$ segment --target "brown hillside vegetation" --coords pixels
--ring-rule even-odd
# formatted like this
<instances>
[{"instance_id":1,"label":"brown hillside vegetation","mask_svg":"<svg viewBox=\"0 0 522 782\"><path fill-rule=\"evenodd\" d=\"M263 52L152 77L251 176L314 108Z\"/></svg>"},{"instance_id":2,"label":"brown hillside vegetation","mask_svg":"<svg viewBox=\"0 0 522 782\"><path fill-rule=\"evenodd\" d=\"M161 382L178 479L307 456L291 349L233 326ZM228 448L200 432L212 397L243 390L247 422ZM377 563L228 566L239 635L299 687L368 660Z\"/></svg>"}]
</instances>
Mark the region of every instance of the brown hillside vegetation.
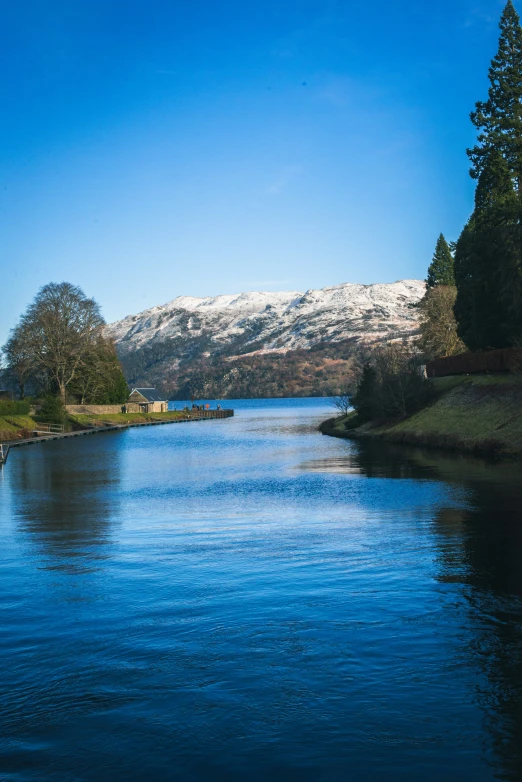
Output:
<instances>
[{"instance_id":1,"label":"brown hillside vegetation","mask_svg":"<svg viewBox=\"0 0 522 782\"><path fill-rule=\"evenodd\" d=\"M320 345L309 350L299 350L275 353L257 353L232 358L223 357L187 362L165 374L163 370L156 377L153 371L147 375L173 399L206 398L242 398L330 396L344 386L352 365L355 345L351 340L340 343Z\"/></svg>"}]
</instances>

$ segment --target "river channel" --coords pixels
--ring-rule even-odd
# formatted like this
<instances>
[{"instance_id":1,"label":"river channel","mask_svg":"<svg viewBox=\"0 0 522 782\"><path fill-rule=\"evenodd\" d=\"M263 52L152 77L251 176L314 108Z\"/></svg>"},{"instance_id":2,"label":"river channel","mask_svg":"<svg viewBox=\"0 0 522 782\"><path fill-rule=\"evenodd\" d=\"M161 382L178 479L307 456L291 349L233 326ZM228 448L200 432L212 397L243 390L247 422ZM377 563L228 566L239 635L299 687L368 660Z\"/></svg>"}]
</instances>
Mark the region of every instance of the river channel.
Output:
<instances>
[{"instance_id":1,"label":"river channel","mask_svg":"<svg viewBox=\"0 0 522 782\"><path fill-rule=\"evenodd\" d=\"M13 449L0 475L0 780L10 780L357 780L481 780L522 778L522 466L498 465L432 452L332 439L317 433L318 422L333 413L325 400L239 400L234 419L136 429Z\"/></svg>"}]
</instances>

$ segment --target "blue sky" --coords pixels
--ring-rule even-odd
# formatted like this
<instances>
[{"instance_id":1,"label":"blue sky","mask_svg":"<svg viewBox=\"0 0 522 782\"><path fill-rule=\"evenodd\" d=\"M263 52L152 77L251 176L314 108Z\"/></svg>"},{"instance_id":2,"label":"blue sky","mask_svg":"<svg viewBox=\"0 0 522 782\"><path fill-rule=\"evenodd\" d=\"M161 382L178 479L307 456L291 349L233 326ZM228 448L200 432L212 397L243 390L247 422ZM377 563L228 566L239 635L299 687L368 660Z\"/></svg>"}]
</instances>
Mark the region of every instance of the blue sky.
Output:
<instances>
[{"instance_id":1,"label":"blue sky","mask_svg":"<svg viewBox=\"0 0 522 782\"><path fill-rule=\"evenodd\" d=\"M464 149L475 139L468 112L487 92L487 67L496 50L503 0L439 0L431 4L416 1L288 0L29 0L2 4L0 163L1 341L43 283L68 279L99 301L108 322L181 295L208 295L245 290L304 290L348 281L366 283L424 276L439 232L455 239L472 208L473 190Z\"/></svg>"}]
</instances>

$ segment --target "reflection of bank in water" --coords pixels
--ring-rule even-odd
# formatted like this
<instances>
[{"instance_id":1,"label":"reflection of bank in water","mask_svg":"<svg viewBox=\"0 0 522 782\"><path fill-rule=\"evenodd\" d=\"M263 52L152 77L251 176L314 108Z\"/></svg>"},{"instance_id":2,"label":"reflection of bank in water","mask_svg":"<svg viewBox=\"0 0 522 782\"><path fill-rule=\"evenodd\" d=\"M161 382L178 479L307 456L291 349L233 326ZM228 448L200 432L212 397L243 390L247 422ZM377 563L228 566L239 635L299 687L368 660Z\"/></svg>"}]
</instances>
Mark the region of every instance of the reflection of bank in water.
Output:
<instances>
[{"instance_id":1,"label":"reflection of bank in water","mask_svg":"<svg viewBox=\"0 0 522 782\"><path fill-rule=\"evenodd\" d=\"M302 471L363 474L369 477L432 479L458 483L469 482L503 484L515 486L522 482L522 466L519 462L491 460L466 454L455 454L447 451L404 444L397 444L377 439L365 438L356 440L346 439L346 452L339 456L316 459L301 463L295 467Z\"/></svg>"},{"instance_id":2,"label":"reflection of bank in water","mask_svg":"<svg viewBox=\"0 0 522 782\"><path fill-rule=\"evenodd\" d=\"M485 726L490 738L490 745L486 752L491 755L490 764L501 778L522 779L522 468L518 465L488 465L484 463L450 465L445 459L439 470L449 480L459 481L466 492L467 506L460 509L440 509L434 519L438 548L439 582L457 584L467 606L467 621L473 632L473 642L467 645L466 655L477 672L476 699L483 712Z\"/></svg>"},{"instance_id":3,"label":"reflection of bank in water","mask_svg":"<svg viewBox=\"0 0 522 782\"><path fill-rule=\"evenodd\" d=\"M54 442L51 453L46 449L23 451L17 455L16 471L11 470L11 490L16 496L17 518L18 526L25 539L45 557L50 559L49 567L77 573L97 568L106 555L104 549L110 544L114 530L114 519L118 517L121 500L121 457L120 438L104 438L104 447L100 449L98 441L68 443Z\"/></svg>"},{"instance_id":4,"label":"reflection of bank in water","mask_svg":"<svg viewBox=\"0 0 522 782\"><path fill-rule=\"evenodd\" d=\"M342 474L363 474L370 478L426 480L441 482L451 489L448 502L441 493L441 503L430 520L435 546L436 579L444 595L447 590L456 590L453 610L439 621L451 628L455 623L455 612L464 611L458 622L461 630L454 638L463 667L469 666L477 677L470 679L474 699L481 710L488 739L483 749L488 764L499 778L522 779L522 466L514 462L491 462L467 456L452 456L436 451L371 441L348 442L346 454L333 458L313 460L299 465L298 470ZM444 626L437 631L444 634Z\"/></svg>"}]
</instances>

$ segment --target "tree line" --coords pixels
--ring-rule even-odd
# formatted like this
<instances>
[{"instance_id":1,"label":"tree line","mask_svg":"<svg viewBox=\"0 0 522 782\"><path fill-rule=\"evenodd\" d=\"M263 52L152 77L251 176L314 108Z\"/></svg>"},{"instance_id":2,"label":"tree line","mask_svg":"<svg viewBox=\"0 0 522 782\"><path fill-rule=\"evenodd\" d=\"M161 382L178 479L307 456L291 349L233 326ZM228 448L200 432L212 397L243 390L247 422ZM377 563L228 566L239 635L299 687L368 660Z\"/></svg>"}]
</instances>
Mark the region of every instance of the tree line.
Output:
<instances>
[{"instance_id":1,"label":"tree line","mask_svg":"<svg viewBox=\"0 0 522 782\"><path fill-rule=\"evenodd\" d=\"M433 392L419 370L420 364L428 360L469 351L480 351L510 347L522 347L522 28L512 0L508 0L501 17L498 50L489 69L489 87L487 100L478 102L470 117L478 132L476 145L467 151L471 164L470 175L476 182L474 209L456 242L449 244L441 233L426 278L427 292L419 304L420 336L416 342L381 346L370 355L362 351L355 363L356 389L351 400L361 421L410 414L423 405Z\"/></svg>"},{"instance_id":2,"label":"tree line","mask_svg":"<svg viewBox=\"0 0 522 782\"><path fill-rule=\"evenodd\" d=\"M421 305L421 330L424 340L423 346L429 358L451 355L467 350L476 351L519 346L522 339L522 27L512 1L508 0L501 17L498 50L491 63L488 76L490 83L487 100L477 102L470 118L478 132L476 145L466 151L471 163L470 174L476 182L474 210L456 242L450 246L440 235L427 278L428 292Z\"/></svg>"},{"instance_id":3,"label":"tree line","mask_svg":"<svg viewBox=\"0 0 522 782\"><path fill-rule=\"evenodd\" d=\"M112 341L104 337L103 328L105 323L96 300L87 297L79 287L63 282L44 285L11 332L2 350L5 358L7 378L16 389L20 398L25 399L28 390L35 396L49 396L58 398L64 403L116 404L128 400L128 388Z\"/></svg>"},{"instance_id":4,"label":"tree line","mask_svg":"<svg viewBox=\"0 0 522 782\"><path fill-rule=\"evenodd\" d=\"M470 174L477 182L474 211L456 243L454 261L457 292L455 310L459 336L470 350L484 350L519 345L522 335L522 47L522 31L519 18L512 2L508 0L500 21L500 34L498 50L489 70L489 88L487 101L478 101L470 117L478 132L477 144L467 152L472 164Z\"/></svg>"}]
</instances>

